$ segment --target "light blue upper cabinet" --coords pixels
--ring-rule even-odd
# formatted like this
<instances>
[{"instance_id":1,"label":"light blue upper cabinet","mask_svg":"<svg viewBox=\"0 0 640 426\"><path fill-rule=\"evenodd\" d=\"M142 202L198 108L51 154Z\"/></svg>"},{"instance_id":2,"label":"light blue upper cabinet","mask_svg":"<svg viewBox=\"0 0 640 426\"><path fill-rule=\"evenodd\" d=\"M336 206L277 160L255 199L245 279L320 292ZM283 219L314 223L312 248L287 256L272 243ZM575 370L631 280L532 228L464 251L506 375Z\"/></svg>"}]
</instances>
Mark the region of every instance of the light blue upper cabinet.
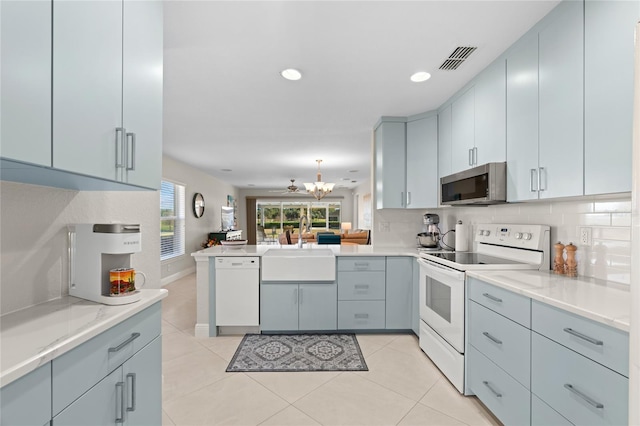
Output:
<instances>
[{"instance_id":1,"label":"light blue upper cabinet","mask_svg":"<svg viewBox=\"0 0 640 426\"><path fill-rule=\"evenodd\" d=\"M474 167L491 162L506 162L506 68L504 58L494 62L481 73L476 80L474 88L475 94L475 145L473 155Z\"/></svg>"},{"instance_id":2,"label":"light blue upper cabinet","mask_svg":"<svg viewBox=\"0 0 640 426\"><path fill-rule=\"evenodd\" d=\"M1 100L1 117L0 156L12 159L45 166L51 166L51 1L4 1L0 2L1 78L2 95Z\"/></svg>"},{"instance_id":3,"label":"light blue upper cabinet","mask_svg":"<svg viewBox=\"0 0 640 426\"><path fill-rule=\"evenodd\" d=\"M537 190L538 146L538 39L537 34L529 34L515 44L507 57L506 131L507 139L507 201L522 201L538 198Z\"/></svg>"},{"instance_id":4,"label":"light blue upper cabinet","mask_svg":"<svg viewBox=\"0 0 640 426\"><path fill-rule=\"evenodd\" d=\"M162 160L163 68L163 5L161 0L124 0L123 103L123 125L127 132L125 136L125 147L127 162L125 169L125 182L150 188L160 188Z\"/></svg>"},{"instance_id":5,"label":"light blue upper cabinet","mask_svg":"<svg viewBox=\"0 0 640 426\"><path fill-rule=\"evenodd\" d=\"M451 163L452 159L452 118L451 105L449 105L438 113L438 171L439 177L446 176L452 174L452 167Z\"/></svg>"},{"instance_id":6,"label":"light blue upper cabinet","mask_svg":"<svg viewBox=\"0 0 640 426\"><path fill-rule=\"evenodd\" d=\"M583 3L579 1L563 1L545 19L545 25L540 29L539 36L539 178L540 185L539 195L541 199L583 195L583 116L584 22Z\"/></svg>"},{"instance_id":7,"label":"light blue upper cabinet","mask_svg":"<svg viewBox=\"0 0 640 426\"><path fill-rule=\"evenodd\" d=\"M160 186L162 151L162 98L163 22L161 1L143 1L75 2L54 0L53 25L53 168L156 189Z\"/></svg>"},{"instance_id":8,"label":"light blue upper cabinet","mask_svg":"<svg viewBox=\"0 0 640 426\"><path fill-rule=\"evenodd\" d=\"M116 153L116 137L125 138L121 131L116 135L116 129L122 127L122 50L123 18L122 1L89 2L85 1L53 1L53 145L53 166L56 168L112 180L120 180L116 174L116 162L120 152Z\"/></svg>"},{"instance_id":9,"label":"light blue upper cabinet","mask_svg":"<svg viewBox=\"0 0 640 426\"><path fill-rule=\"evenodd\" d=\"M438 158L436 154L438 147L438 118L435 114L428 117L406 122L406 174L407 208L432 208L438 206Z\"/></svg>"},{"instance_id":10,"label":"light blue upper cabinet","mask_svg":"<svg viewBox=\"0 0 640 426\"><path fill-rule=\"evenodd\" d=\"M382 122L376 127L374 135L375 163L375 181L376 209L391 208L404 208L406 204L405 180L406 160L406 126L405 119L391 118L396 121L388 121L383 118Z\"/></svg>"},{"instance_id":11,"label":"light blue upper cabinet","mask_svg":"<svg viewBox=\"0 0 640 426\"><path fill-rule=\"evenodd\" d=\"M640 1L602 1L586 0L585 6L585 195L631 191L632 115L633 109L634 37L635 23L640 19Z\"/></svg>"},{"instance_id":12,"label":"light blue upper cabinet","mask_svg":"<svg viewBox=\"0 0 640 426\"><path fill-rule=\"evenodd\" d=\"M451 131L452 142L451 143L451 150L452 160L451 173L456 173L473 167L473 160L475 144L475 94L474 87L472 87L454 101L451 107L452 124Z\"/></svg>"}]
</instances>

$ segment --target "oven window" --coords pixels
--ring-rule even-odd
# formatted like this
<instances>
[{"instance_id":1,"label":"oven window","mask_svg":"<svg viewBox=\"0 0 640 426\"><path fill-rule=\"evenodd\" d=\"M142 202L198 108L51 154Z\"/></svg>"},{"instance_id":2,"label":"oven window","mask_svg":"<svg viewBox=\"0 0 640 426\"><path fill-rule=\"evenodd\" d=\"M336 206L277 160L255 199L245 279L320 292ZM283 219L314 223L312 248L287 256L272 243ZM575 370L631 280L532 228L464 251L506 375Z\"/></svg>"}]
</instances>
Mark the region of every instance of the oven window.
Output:
<instances>
[{"instance_id":1,"label":"oven window","mask_svg":"<svg viewBox=\"0 0 640 426\"><path fill-rule=\"evenodd\" d=\"M451 287L444 284L426 275L426 300L425 302L426 306L449 323L451 323Z\"/></svg>"}]
</instances>

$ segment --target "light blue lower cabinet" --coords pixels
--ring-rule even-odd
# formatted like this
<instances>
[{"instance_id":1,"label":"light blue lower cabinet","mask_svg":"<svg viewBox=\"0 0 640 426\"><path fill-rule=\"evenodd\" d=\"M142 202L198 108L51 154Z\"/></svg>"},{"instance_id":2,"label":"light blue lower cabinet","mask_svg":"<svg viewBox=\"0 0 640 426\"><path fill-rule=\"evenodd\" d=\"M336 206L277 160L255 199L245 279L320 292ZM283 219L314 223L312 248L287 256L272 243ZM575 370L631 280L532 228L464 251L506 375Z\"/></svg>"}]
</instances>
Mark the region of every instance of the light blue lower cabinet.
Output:
<instances>
[{"instance_id":1,"label":"light blue lower cabinet","mask_svg":"<svg viewBox=\"0 0 640 426\"><path fill-rule=\"evenodd\" d=\"M532 352L531 391L564 417L574 424L605 425L626 425L628 417L628 379L621 375L589 359L534 332L532 336Z\"/></svg>"},{"instance_id":2,"label":"light blue lower cabinet","mask_svg":"<svg viewBox=\"0 0 640 426\"><path fill-rule=\"evenodd\" d=\"M338 328L342 330L373 329L385 329L385 300L378 301L338 301Z\"/></svg>"},{"instance_id":3,"label":"light blue lower cabinet","mask_svg":"<svg viewBox=\"0 0 640 426\"><path fill-rule=\"evenodd\" d=\"M413 328L412 313L413 291L413 268L414 258L410 257L386 257L386 329L408 330Z\"/></svg>"},{"instance_id":4,"label":"light blue lower cabinet","mask_svg":"<svg viewBox=\"0 0 640 426\"><path fill-rule=\"evenodd\" d=\"M49 362L44 365L15 381L0 389L0 425L5 426L29 426L47 424L51 418L51 363Z\"/></svg>"},{"instance_id":5,"label":"light blue lower cabinet","mask_svg":"<svg viewBox=\"0 0 640 426\"><path fill-rule=\"evenodd\" d=\"M263 282L260 287L260 325L262 331L295 331L299 330L314 331L331 331L337 329L337 286L335 282L327 283L307 283L301 284L291 283Z\"/></svg>"},{"instance_id":6,"label":"light blue lower cabinet","mask_svg":"<svg viewBox=\"0 0 640 426\"><path fill-rule=\"evenodd\" d=\"M517 381L472 346L468 345L466 356L467 360L467 381L468 387L491 411L498 419L506 425L530 425L531 418L530 391Z\"/></svg>"},{"instance_id":7,"label":"light blue lower cabinet","mask_svg":"<svg viewBox=\"0 0 640 426\"><path fill-rule=\"evenodd\" d=\"M102 425L122 425L129 426L158 425L162 423L161 400L162 373L161 362L161 339L159 336L118 368L108 375L52 419L52 426L85 426L89 424Z\"/></svg>"},{"instance_id":8,"label":"light blue lower cabinet","mask_svg":"<svg viewBox=\"0 0 640 426\"><path fill-rule=\"evenodd\" d=\"M534 395L531 395L531 426L571 426L573 424L544 402Z\"/></svg>"}]
</instances>

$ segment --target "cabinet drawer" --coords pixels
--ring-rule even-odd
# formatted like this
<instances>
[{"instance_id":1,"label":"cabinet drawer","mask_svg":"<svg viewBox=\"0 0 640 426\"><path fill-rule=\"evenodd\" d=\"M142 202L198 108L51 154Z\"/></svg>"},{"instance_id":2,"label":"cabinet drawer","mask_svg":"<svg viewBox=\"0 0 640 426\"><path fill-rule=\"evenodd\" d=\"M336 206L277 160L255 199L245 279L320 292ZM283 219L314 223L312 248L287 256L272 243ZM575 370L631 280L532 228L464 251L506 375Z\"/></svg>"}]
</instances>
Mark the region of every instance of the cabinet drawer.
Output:
<instances>
[{"instance_id":1,"label":"cabinet drawer","mask_svg":"<svg viewBox=\"0 0 640 426\"><path fill-rule=\"evenodd\" d=\"M385 301L338 301L338 329L344 329L348 330L355 329L385 329Z\"/></svg>"},{"instance_id":2,"label":"cabinet drawer","mask_svg":"<svg viewBox=\"0 0 640 426\"><path fill-rule=\"evenodd\" d=\"M571 426L573 424L566 419L544 402L534 395L531 396L532 403L531 410L531 426Z\"/></svg>"},{"instance_id":3,"label":"cabinet drawer","mask_svg":"<svg viewBox=\"0 0 640 426\"><path fill-rule=\"evenodd\" d=\"M161 330L161 304L157 303L133 316L52 361L52 386L53 392L52 399L54 416L99 381L110 373L159 335Z\"/></svg>"},{"instance_id":4,"label":"cabinet drawer","mask_svg":"<svg viewBox=\"0 0 640 426\"><path fill-rule=\"evenodd\" d=\"M628 406L628 379L617 373L534 332L532 336L532 370L531 389L533 393L574 424L605 425L620 425L627 424Z\"/></svg>"},{"instance_id":5,"label":"cabinet drawer","mask_svg":"<svg viewBox=\"0 0 640 426\"><path fill-rule=\"evenodd\" d=\"M358 256L350 257L343 257L338 257L338 271L385 271L385 257L362 257Z\"/></svg>"},{"instance_id":6,"label":"cabinet drawer","mask_svg":"<svg viewBox=\"0 0 640 426\"><path fill-rule=\"evenodd\" d=\"M5 386L0 389L0 425L4 426L37 425L43 425L51 420L51 363L47 363L42 366Z\"/></svg>"},{"instance_id":7,"label":"cabinet drawer","mask_svg":"<svg viewBox=\"0 0 640 426\"><path fill-rule=\"evenodd\" d=\"M530 388L530 330L470 300L469 307L469 343L527 388Z\"/></svg>"},{"instance_id":8,"label":"cabinet drawer","mask_svg":"<svg viewBox=\"0 0 640 426\"><path fill-rule=\"evenodd\" d=\"M470 345L467 354L467 381L469 389L482 401L501 422L507 425L528 425L530 421L530 392L486 357Z\"/></svg>"},{"instance_id":9,"label":"cabinet drawer","mask_svg":"<svg viewBox=\"0 0 640 426\"><path fill-rule=\"evenodd\" d=\"M629 334L625 332L568 312L540 302L534 301L532 305L532 329L537 332L583 355L628 377L629 351Z\"/></svg>"},{"instance_id":10,"label":"cabinet drawer","mask_svg":"<svg viewBox=\"0 0 640 426\"><path fill-rule=\"evenodd\" d=\"M531 299L502 288L491 285L470 276L467 281L469 298L486 307L530 329Z\"/></svg>"},{"instance_id":11,"label":"cabinet drawer","mask_svg":"<svg viewBox=\"0 0 640 426\"><path fill-rule=\"evenodd\" d=\"M338 274L338 300L385 300L385 272L381 271L361 271L357 272L351 271L340 271Z\"/></svg>"}]
</instances>

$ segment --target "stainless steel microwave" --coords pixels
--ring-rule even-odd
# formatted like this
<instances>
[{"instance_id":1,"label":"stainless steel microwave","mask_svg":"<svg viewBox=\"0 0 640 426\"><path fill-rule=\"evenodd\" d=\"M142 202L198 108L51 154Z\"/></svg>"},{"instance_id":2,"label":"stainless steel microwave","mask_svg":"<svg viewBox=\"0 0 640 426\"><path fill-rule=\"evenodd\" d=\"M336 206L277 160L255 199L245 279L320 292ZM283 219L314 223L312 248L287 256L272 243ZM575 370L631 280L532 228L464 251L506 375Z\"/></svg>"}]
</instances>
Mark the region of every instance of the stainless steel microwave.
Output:
<instances>
[{"instance_id":1,"label":"stainless steel microwave","mask_svg":"<svg viewBox=\"0 0 640 426\"><path fill-rule=\"evenodd\" d=\"M506 202L507 189L506 186L507 179L506 174L506 162L494 162L483 165L441 178L441 205L485 205L502 203Z\"/></svg>"}]
</instances>

